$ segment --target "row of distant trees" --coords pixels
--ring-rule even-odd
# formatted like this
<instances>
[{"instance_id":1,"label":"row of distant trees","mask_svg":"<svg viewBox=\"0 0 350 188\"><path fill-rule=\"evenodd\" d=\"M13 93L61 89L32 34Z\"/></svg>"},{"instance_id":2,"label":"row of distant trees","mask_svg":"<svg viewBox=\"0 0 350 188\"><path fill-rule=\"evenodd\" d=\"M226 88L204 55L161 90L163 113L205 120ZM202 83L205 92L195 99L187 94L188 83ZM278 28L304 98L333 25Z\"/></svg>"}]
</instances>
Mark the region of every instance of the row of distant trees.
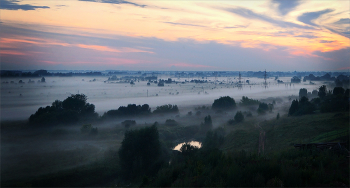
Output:
<instances>
[{"instance_id":1,"label":"row of distant trees","mask_svg":"<svg viewBox=\"0 0 350 188\"><path fill-rule=\"evenodd\" d=\"M63 101L57 100L53 102L51 106L41 107L33 114L29 117L29 123L33 125L51 125L75 123L84 120L95 120L99 118L98 114L95 111L95 105L88 103L87 98L84 94L76 94L70 96ZM345 89L341 87L336 87L332 90L327 90L327 86L323 85L317 91L313 91L311 95L313 96L318 95L310 101L308 97L308 91L304 88L300 89L299 94L299 100L293 100L289 110L288 114L293 116L313 113L318 110L321 112L332 112L349 110L349 89ZM118 118L141 116L148 116L154 114L158 114L179 113L178 106L169 104L155 107L157 108L152 112L148 104L140 105L130 104L126 106L121 106L117 109L107 111L102 115L101 119ZM264 114L267 112L272 111L274 105L265 103L243 96L239 104L241 106L258 106L257 111L258 114ZM234 99L228 96L225 96L215 100L212 105L212 109L217 111L226 110L226 111L235 109L237 105ZM235 120L237 122L242 121L243 112L237 112Z\"/></svg>"},{"instance_id":2,"label":"row of distant trees","mask_svg":"<svg viewBox=\"0 0 350 188\"><path fill-rule=\"evenodd\" d=\"M87 102L87 96L83 94L76 94L70 96L63 101L57 100L53 102L51 106L41 107L33 114L29 118L29 123L32 125L51 125L64 124L75 123L79 121L88 120L95 120L99 118L98 114L95 111L95 105L91 104ZM140 105L130 104L126 106L121 106L117 109L108 111L103 114L102 119L115 118L122 117L143 116L147 116L153 114L178 113L179 111L177 105L172 105L170 104L159 106L158 105L152 114L151 109L148 104Z\"/></svg>"},{"instance_id":3,"label":"row of distant trees","mask_svg":"<svg viewBox=\"0 0 350 188\"><path fill-rule=\"evenodd\" d=\"M332 90L327 90L326 84L319 87L316 97L310 100L306 95L307 91L305 88L300 89L299 94L299 99L293 100L291 105L289 109L289 115L294 116L304 115L307 114L311 114L317 111L319 111L322 113L328 112L349 111L349 89L345 89L342 87L336 87Z\"/></svg>"},{"instance_id":4,"label":"row of distant trees","mask_svg":"<svg viewBox=\"0 0 350 188\"><path fill-rule=\"evenodd\" d=\"M87 96L83 94L76 94L70 96L63 101L57 100L53 102L51 106L41 107L33 114L29 117L29 123L33 125L55 125L60 124L75 123L82 120L95 120L99 118L98 114L95 111L95 105L91 104L87 102ZM179 109L177 105L168 104L159 106L152 112L148 104L138 105L134 104L130 104L126 106L121 106L117 109L110 110L104 113L101 117L101 119L107 119L131 117L140 116L147 116L159 114L175 114L179 113ZM229 96L225 96L218 99L214 100L212 107L213 110L219 111L226 110L224 111L233 110L237 107L235 100ZM243 96L241 102L238 104L241 106L258 106L257 111L259 114L263 114L267 112L272 110L274 104L268 104Z\"/></svg>"}]
</instances>

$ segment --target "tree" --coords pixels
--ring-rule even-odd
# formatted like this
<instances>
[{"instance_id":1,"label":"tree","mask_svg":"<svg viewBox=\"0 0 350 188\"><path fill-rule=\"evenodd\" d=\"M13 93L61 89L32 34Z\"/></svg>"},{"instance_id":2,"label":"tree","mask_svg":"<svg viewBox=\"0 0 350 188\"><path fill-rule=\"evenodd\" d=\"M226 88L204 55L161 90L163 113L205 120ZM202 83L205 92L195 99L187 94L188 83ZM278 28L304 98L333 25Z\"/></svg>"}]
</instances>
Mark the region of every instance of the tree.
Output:
<instances>
[{"instance_id":1,"label":"tree","mask_svg":"<svg viewBox=\"0 0 350 188\"><path fill-rule=\"evenodd\" d=\"M257 110L258 114L265 114L266 112L266 111L270 110L271 111L273 107L273 105L271 104L268 105L268 104L261 102L259 105L258 109Z\"/></svg>"},{"instance_id":2,"label":"tree","mask_svg":"<svg viewBox=\"0 0 350 188\"><path fill-rule=\"evenodd\" d=\"M219 109L223 109L230 110L235 108L236 106L235 100L232 98L228 96L224 96L226 97L221 97L218 99L214 100L214 103L212 105L212 109L219 110Z\"/></svg>"},{"instance_id":3,"label":"tree","mask_svg":"<svg viewBox=\"0 0 350 188\"><path fill-rule=\"evenodd\" d=\"M333 95L337 96L338 95L343 95L345 91L344 88L340 87L335 87L333 90Z\"/></svg>"},{"instance_id":4,"label":"tree","mask_svg":"<svg viewBox=\"0 0 350 188\"><path fill-rule=\"evenodd\" d=\"M98 118L98 114L95 111L95 107L93 104L87 103L87 97L83 94L75 94L77 95L72 95L64 100L63 102L59 100L55 100L52 105L44 108L40 107L35 114L32 114L29 119L29 123L33 125L52 125L63 124L74 123L78 122L82 118Z\"/></svg>"},{"instance_id":5,"label":"tree","mask_svg":"<svg viewBox=\"0 0 350 188\"><path fill-rule=\"evenodd\" d=\"M292 115L296 112L297 112L299 103L298 100L293 100L291 105L289 109L289 113L287 114Z\"/></svg>"},{"instance_id":6,"label":"tree","mask_svg":"<svg viewBox=\"0 0 350 188\"><path fill-rule=\"evenodd\" d=\"M212 120L210 115L206 116L205 115L204 122L203 124L202 122L202 128L203 126L204 130L211 129L212 127Z\"/></svg>"},{"instance_id":7,"label":"tree","mask_svg":"<svg viewBox=\"0 0 350 188\"><path fill-rule=\"evenodd\" d=\"M153 113L178 113L179 111L178 107L176 106L178 105L173 105L170 104L166 105L158 106L157 105L156 110L153 111Z\"/></svg>"},{"instance_id":8,"label":"tree","mask_svg":"<svg viewBox=\"0 0 350 188\"><path fill-rule=\"evenodd\" d=\"M289 115L293 115L296 116L300 115L311 114L313 113L315 109L315 105L310 102L309 101L307 97L303 96L299 101L297 100L293 100L291 106L289 110Z\"/></svg>"},{"instance_id":9,"label":"tree","mask_svg":"<svg viewBox=\"0 0 350 188\"><path fill-rule=\"evenodd\" d=\"M326 85L323 85L319 87L319 90L318 95L321 99L325 97L327 93L327 90Z\"/></svg>"},{"instance_id":10,"label":"tree","mask_svg":"<svg viewBox=\"0 0 350 188\"><path fill-rule=\"evenodd\" d=\"M302 87L299 91L299 99L303 97L307 97L307 89L303 88Z\"/></svg>"},{"instance_id":11,"label":"tree","mask_svg":"<svg viewBox=\"0 0 350 188\"><path fill-rule=\"evenodd\" d=\"M123 117L127 116L127 117L139 115L150 115L151 113L151 109L150 109L148 104L140 105L132 104L127 105L129 106L121 106L116 110L110 110L104 113L103 118L109 117Z\"/></svg>"},{"instance_id":12,"label":"tree","mask_svg":"<svg viewBox=\"0 0 350 188\"><path fill-rule=\"evenodd\" d=\"M204 150L219 148L224 142L224 133L223 129L221 132L219 129L217 129L213 131L208 131L204 140L202 144L201 150L202 149L206 149Z\"/></svg>"},{"instance_id":13,"label":"tree","mask_svg":"<svg viewBox=\"0 0 350 188\"><path fill-rule=\"evenodd\" d=\"M85 105L86 105L87 97L83 94L75 94L77 95L72 95L66 99L62 102L62 106L64 109L76 111L76 112L80 113L82 112Z\"/></svg>"},{"instance_id":14,"label":"tree","mask_svg":"<svg viewBox=\"0 0 350 188\"><path fill-rule=\"evenodd\" d=\"M243 96L242 97L240 104L240 105L245 106L254 105L258 105L259 103L259 101L257 100L247 98L249 97Z\"/></svg>"},{"instance_id":15,"label":"tree","mask_svg":"<svg viewBox=\"0 0 350 188\"><path fill-rule=\"evenodd\" d=\"M152 125L154 126L142 128L138 130L125 131L125 135L118 153L120 160L120 165L122 173L121 174L127 179L136 177L140 175L148 175L152 173L152 168L160 157L161 153L161 148L159 138L159 134L156 125Z\"/></svg>"},{"instance_id":16,"label":"tree","mask_svg":"<svg viewBox=\"0 0 350 188\"><path fill-rule=\"evenodd\" d=\"M237 111L234 117L234 119L236 122L240 122L244 120L244 116L242 112L241 111Z\"/></svg>"}]
</instances>

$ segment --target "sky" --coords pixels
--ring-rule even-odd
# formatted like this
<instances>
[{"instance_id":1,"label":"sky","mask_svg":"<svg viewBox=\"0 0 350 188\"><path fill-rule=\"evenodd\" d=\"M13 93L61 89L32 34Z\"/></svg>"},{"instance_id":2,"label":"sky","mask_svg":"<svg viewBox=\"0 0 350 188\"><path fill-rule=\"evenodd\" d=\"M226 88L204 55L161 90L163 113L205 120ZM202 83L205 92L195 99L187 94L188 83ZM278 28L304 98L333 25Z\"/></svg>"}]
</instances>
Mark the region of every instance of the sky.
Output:
<instances>
[{"instance_id":1,"label":"sky","mask_svg":"<svg viewBox=\"0 0 350 188\"><path fill-rule=\"evenodd\" d=\"M202 0L178 1L158 0L67 0L55 1L33 0L0 0L0 52L1 70L36 70L40 69L53 70L125 70L204 71L285 71L347 71L350 67L350 0L256 0L236 0L226 1Z\"/></svg>"}]
</instances>

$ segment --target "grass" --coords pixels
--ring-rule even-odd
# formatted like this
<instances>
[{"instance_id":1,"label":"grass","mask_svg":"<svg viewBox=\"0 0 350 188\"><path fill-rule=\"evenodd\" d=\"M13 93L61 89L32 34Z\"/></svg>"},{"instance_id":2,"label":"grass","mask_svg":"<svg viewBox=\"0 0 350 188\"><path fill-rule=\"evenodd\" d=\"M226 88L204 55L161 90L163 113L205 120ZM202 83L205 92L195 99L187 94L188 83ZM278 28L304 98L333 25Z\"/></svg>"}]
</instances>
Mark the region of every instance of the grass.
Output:
<instances>
[{"instance_id":1,"label":"grass","mask_svg":"<svg viewBox=\"0 0 350 188\"><path fill-rule=\"evenodd\" d=\"M24 153L11 168L1 170L2 181L1 186L23 186L27 187L48 186L58 187L69 186L114 186L118 181L118 158L115 153L118 149L123 138L126 129L122 127L109 126L109 128L98 128L98 135L92 136L81 134L79 130L80 126L71 129L64 127L55 128L48 131L33 131L23 126L25 122L8 122L1 125L2 131L1 144L2 153L20 153L17 146L29 141L35 148L35 143L46 142L49 140L59 141L78 141L92 143L89 146L66 150L59 150L56 152L42 152L37 154L34 152ZM270 120L264 121L267 116L254 116L234 125L218 124L226 131L225 141L221 148L224 152L245 150L250 153L257 153L259 144L259 132L262 130L266 132L265 150L265 154L272 154L286 150L290 151L290 155L294 155L293 143L329 142L334 141L349 142L349 114L345 112L343 113L329 113L308 115L296 117L281 116L279 120L274 118ZM186 139L195 139L199 141L205 137L205 133L202 133L198 125L203 119L202 115L195 121L193 126L188 125L168 126L162 124L158 126L159 134L160 138L164 141L173 142L166 145L172 146L176 142L186 141ZM102 149L94 147L94 144L112 147L114 151L110 151L106 148ZM229 116L216 117L224 122L230 118ZM8 159L4 160L5 155L1 155L1 161L12 161ZM312 163L313 159L309 158L305 163ZM34 176L27 176L32 172ZM10 143L15 145L6 145L6 143ZM286 178L288 175L288 170L286 170ZM11 165L2 163L2 167L5 165ZM323 163L325 166L334 164L327 164ZM324 172L328 175L332 172ZM287 162L292 163L293 159ZM294 170L291 166L289 170ZM37 147L41 149L39 144Z\"/></svg>"},{"instance_id":2,"label":"grass","mask_svg":"<svg viewBox=\"0 0 350 188\"><path fill-rule=\"evenodd\" d=\"M27 178L6 181L1 183L1 187L74 187L76 186L81 187L104 186L114 186L117 180L118 176L119 169L118 160L118 155L116 155L116 151L110 150L105 152L103 159L98 161L77 167L53 173Z\"/></svg>"},{"instance_id":3,"label":"grass","mask_svg":"<svg viewBox=\"0 0 350 188\"><path fill-rule=\"evenodd\" d=\"M317 114L294 117L282 116L279 120L275 119L261 122L260 125L266 133L265 152L273 152L291 148L293 148L293 144L300 143L330 142L335 141L348 142L349 130L349 114L345 112L340 116L336 113L329 113ZM232 127L226 125L225 130L231 132L225 137L225 142L222 148L224 150L235 150L258 151L259 130L255 124L257 124L257 120L245 120L245 122L237 124Z\"/></svg>"}]
</instances>

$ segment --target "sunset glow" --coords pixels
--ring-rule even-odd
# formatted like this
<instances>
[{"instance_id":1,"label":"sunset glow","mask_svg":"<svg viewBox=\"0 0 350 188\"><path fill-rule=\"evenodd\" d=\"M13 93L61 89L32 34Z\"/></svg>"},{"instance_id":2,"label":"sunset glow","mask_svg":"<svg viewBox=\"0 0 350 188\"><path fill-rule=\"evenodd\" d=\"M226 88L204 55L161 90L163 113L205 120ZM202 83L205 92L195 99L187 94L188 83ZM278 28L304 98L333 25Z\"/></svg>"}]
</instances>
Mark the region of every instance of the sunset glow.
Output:
<instances>
[{"instance_id":1,"label":"sunset glow","mask_svg":"<svg viewBox=\"0 0 350 188\"><path fill-rule=\"evenodd\" d=\"M194 68L205 70L258 70L262 69L279 70L328 70L330 66L334 66L334 70L343 69L348 66L350 43L350 36L349 1L344 0L332 1L292 1L296 3L282 0L251 1L133 1L112 0L48 1L21 1L1 0L1 41L0 45L1 63L1 69L15 69L17 62L23 62L23 69L34 69L38 68L51 69L66 69L79 68L84 69L97 68L91 64L103 64L97 69L125 69L136 70L143 69L154 70L159 69L166 70L171 66L177 70L190 70ZM263 61L258 66L254 66L257 60Z\"/></svg>"}]
</instances>

